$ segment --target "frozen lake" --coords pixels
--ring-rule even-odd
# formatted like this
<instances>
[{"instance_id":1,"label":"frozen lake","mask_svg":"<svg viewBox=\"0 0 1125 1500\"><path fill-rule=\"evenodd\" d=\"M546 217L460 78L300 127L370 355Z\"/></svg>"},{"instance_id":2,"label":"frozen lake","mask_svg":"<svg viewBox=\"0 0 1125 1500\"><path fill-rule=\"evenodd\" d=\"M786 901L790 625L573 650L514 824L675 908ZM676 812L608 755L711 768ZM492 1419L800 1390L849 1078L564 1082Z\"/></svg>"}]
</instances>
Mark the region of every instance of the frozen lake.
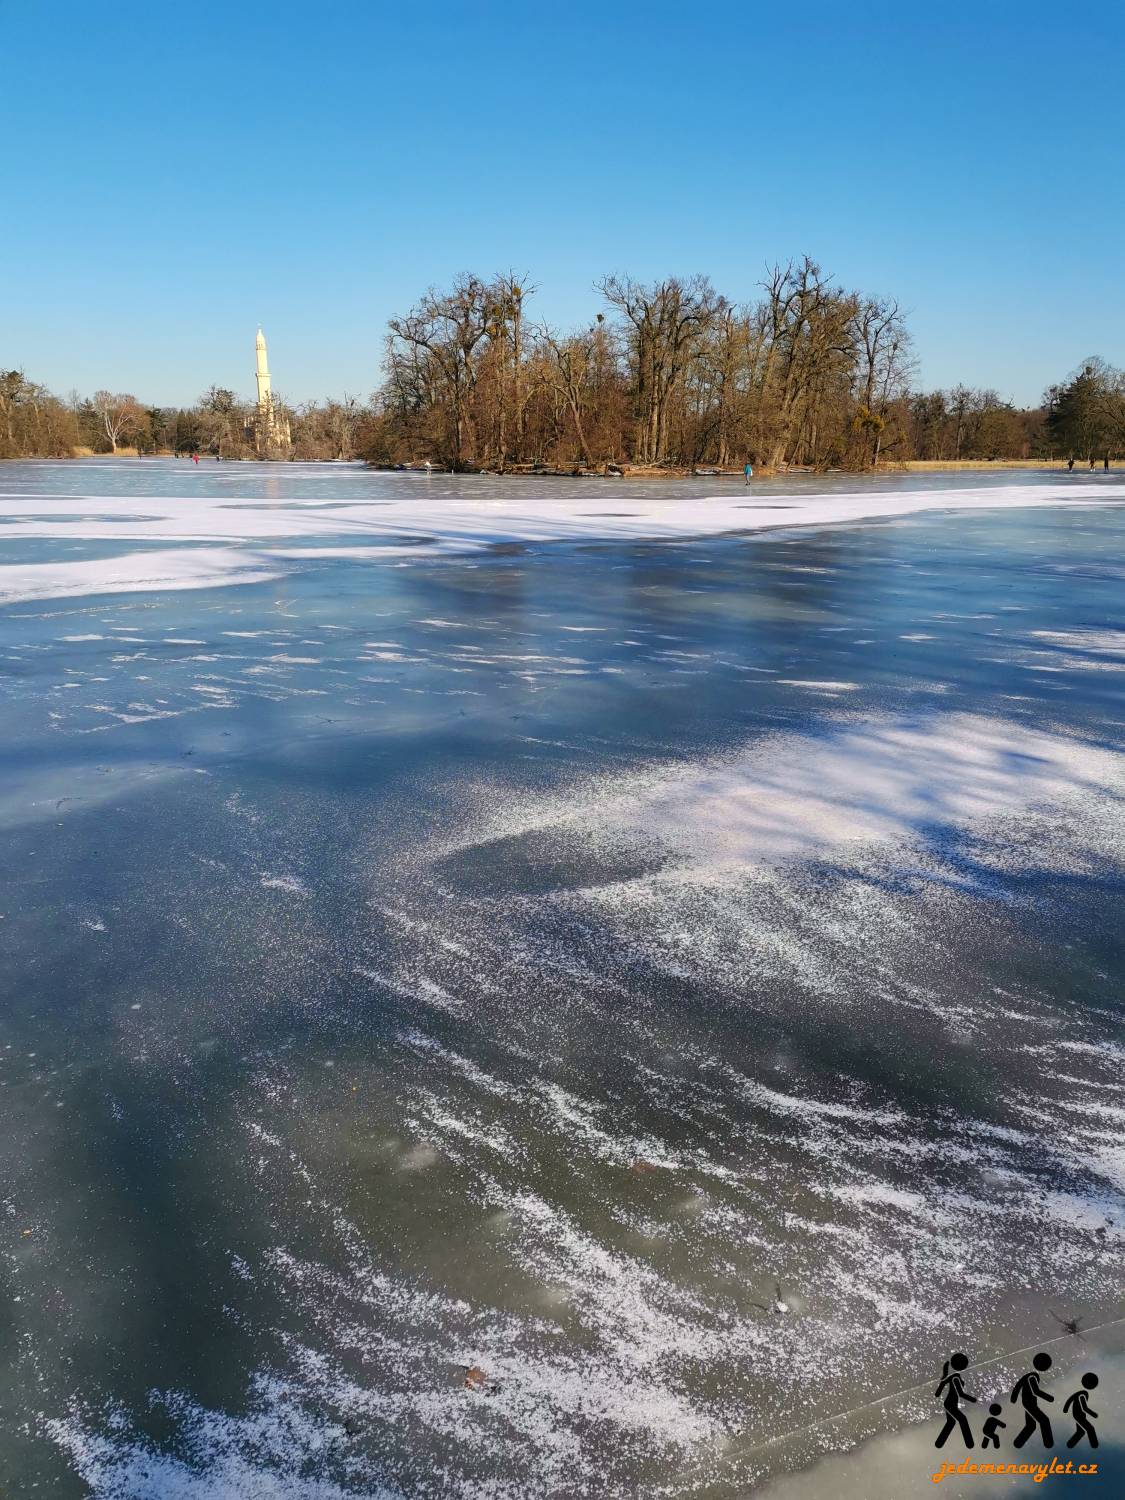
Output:
<instances>
[{"instance_id":1,"label":"frozen lake","mask_svg":"<svg viewBox=\"0 0 1125 1500\"><path fill-rule=\"evenodd\" d=\"M0 465L0 1123L0 1493L134 1500L743 1495L752 1484L924 1416L949 1350L970 1350L989 1400L1046 1339L1061 1371L1100 1345L1063 1339L1053 1313L1108 1324L1125 1293L1125 1097L1121 1019L1125 844L1125 488L1111 475L939 475L736 483L452 479L319 467L98 461Z\"/></svg>"}]
</instances>

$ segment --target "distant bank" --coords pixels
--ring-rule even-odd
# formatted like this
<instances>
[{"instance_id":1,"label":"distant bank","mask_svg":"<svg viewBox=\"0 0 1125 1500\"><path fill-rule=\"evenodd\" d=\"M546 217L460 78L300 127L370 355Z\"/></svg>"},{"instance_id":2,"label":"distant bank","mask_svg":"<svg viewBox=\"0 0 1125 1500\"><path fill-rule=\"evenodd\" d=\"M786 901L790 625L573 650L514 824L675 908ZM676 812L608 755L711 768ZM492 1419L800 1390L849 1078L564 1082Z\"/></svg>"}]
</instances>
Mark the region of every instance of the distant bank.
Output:
<instances>
[{"instance_id":1,"label":"distant bank","mask_svg":"<svg viewBox=\"0 0 1125 1500\"><path fill-rule=\"evenodd\" d=\"M636 480L702 478L744 482L744 469L707 466L638 465L622 463L586 467L554 467L524 464L506 466L503 470L465 466L457 473L495 478L624 478ZM1066 460L1053 458L910 460L880 463L877 468L849 469L789 465L778 469L756 465L751 483L797 475L850 473L859 476L968 471L1067 471ZM191 464L191 454L166 452L140 454L134 446L120 445L114 454L100 454L85 445L71 448L66 458L161 459ZM366 467L380 472L450 474L451 470L436 465L367 463ZM342 462L363 463L359 460L297 458L263 460L249 457L223 458L222 462L255 465L261 462L336 465ZM216 460L214 454L203 454L200 462L212 465ZM1088 462L1077 462L1073 472L1088 472ZM1094 466L1101 472L1101 461Z\"/></svg>"},{"instance_id":2,"label":"distant bank","mask_svg":"<svg viewBox=\"0 0 1125 1500\"><path fill-rule=\"evenodd\" d=\"M1066 460L1051 458L977 460L911 460L883 467L892 472L912 471L935 472L957 470L985 470L1006 469L1029 470L1065 470L1067 466ZM1080 465L1075 463L1075 470L1088 468L1085 464Z\"/></svg>"},{"instance_id":3,"label":"distant bank","mask_svg":"<svg viewBox=\"0 0 1125 1500\"><path fill-rule=\"evenodd\" d=\"M915 460L881 463L876 467L859 469L825 468L797 465L774 468L755 466L751 484L759 481L796 475L853 473L857 476L890 475L908 472L948 472L964 470L988 471L993 470L1066 471L1066 460L1051 458L985 460ZM528 465L511 465L504 469L464 468L458 472L495 477L672 479L711 478L745 482L743 468L635 465L622 463L590 467L558 468ZM450 473L448 469L420 464L368 464L372 468L386 472ZM1075 464L1075 471L1085 472L1087 466Z\"/></svg>"}]
</instances>

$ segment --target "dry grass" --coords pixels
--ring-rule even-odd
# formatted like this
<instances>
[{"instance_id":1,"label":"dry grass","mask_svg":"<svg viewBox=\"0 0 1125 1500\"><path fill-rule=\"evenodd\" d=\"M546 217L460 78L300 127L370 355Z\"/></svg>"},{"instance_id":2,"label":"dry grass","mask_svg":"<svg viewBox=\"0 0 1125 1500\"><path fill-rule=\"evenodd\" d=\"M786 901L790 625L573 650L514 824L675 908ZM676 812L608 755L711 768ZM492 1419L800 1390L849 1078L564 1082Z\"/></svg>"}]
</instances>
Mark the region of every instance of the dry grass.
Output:
<instances>
[{"instance_id":1,"label":"dry grass","mask_svg":"<svg viewBox=\"0 0 1125 1500\"><path fill-rule=\"evenodd\" d=\"M1008 459L1006 460L920 460L906 461L893 465L894 468L910 471L1018 469L1028 470L1041 469L1064 469L1066 465L1064 460L1038 459Z\"/></svg>"},{"instance_id":2,"label":"dry grass","mask_svg":"<svg viewBox=\"0 0 1125 1500\"><path fill-rule=\"evenodd\" d=\"M99 454L95 449L80 445L70 448L70 455L74 458L85 458L97 456L130 457L139 457L139 451L135 446L119 445L116 451L113 455L106 453Z\"/></svg>"}]
</instances>

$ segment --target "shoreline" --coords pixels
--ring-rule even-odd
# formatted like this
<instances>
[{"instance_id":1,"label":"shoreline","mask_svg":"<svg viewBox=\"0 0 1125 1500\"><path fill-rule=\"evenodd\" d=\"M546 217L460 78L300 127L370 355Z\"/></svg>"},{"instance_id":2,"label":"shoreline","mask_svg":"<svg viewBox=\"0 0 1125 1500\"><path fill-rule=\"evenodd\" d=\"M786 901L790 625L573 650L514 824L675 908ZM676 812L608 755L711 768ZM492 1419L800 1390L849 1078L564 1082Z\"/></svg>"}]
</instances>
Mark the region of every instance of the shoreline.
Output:
<instances>
[{"instance_id":1,"label":"shoreline","mask_svg":"<svg viewBox=\"0 0 1125 1500\"><path fill-rule=\"evenodd\" d=\"M565 479L662 480L706 479L744 483L744 469L704 465L694 467L609 464L594 467L550 468L527 465L510 466L502 470L470 467L458 470L415 463L400 465L376 464L358 456L350 459L267 459L246 457L218 459L212 454L201 456L201 464L210 465L216 462L251 466L322 467L360 466L373 473L400 474L427 474L451 477L483 477L493 479ZM1016 459L906 460L865 469L754 466L753 482L793 478L884 477L911 474L1014 472L1067 473L1067 460L1051 458ZM1 463L64 463L109 460L191 462L190 455L165 452L143 454L124 446L113 453L94 453L80 449L67 454L0 458ZM1086 463L1075 463L1073 473L1105 472L1099 462L1092 471Z\"/></svg>"},{"instance_id":2,"label":"shoreline","mask_svg":"<svg viewBox=\"0 0 1125 1500\"><path fill-rule=\"evenodd\" d=\"M744 482L744 468L631 465L627 464L553 469L523 465L499 470L476 468L458 470L414 464L398 466L365 462L365 468L382 473L420 473L497 478L681 479L700 478ZM908 460L865 469L826 468L816 469L806 466L788 466L784 468L754 467L752 480L784 479L796 476L822 478L843 476L876 477L913 473L1016 471L1067 472L1067 461L1063 459L1028 459L967 460ZM1100 463L1094 471L1103 472ZM1081 472L1090 472L1084 465Z\"/></svg>"}]
</instances>

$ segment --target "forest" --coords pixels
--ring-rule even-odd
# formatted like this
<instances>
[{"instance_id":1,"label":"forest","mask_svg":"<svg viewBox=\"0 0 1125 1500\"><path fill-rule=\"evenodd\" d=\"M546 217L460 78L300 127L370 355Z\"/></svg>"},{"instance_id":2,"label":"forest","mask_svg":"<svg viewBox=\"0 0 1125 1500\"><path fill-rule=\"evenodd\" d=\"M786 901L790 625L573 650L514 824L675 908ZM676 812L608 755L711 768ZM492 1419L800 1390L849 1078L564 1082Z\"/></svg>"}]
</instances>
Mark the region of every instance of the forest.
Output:
<instances>
[{"instance_id":1,"label":"forest","mask_svg":"<svg viewBox=\"0 0 1125 1500\"><path fill-rule=\"evenodd\" d=\"M445 290L430 289L408 312L389 320L380 385L372 394L290 404L274 396L290 425L292 444L281 456L302 460L364 459L382 467L428 463L457 471L603 471L610 466L681 472L703 467L864 471L911 461L1099 459L1125 452L1125 375L1096 356L1045 392L1040 406L1022 410L991 389L917 390L910 333L895 299L846 289L807 257L769 268L747 301L731 302L703 276L643 283L623 275L606 276L594 288L598 301L588 326L565 333L534 317L535 287L525 275L460 276ZM191 407L165 407L109 390L60 398L16 368L0 371L0 457L198 453L231 459L254 457L253 403L214 385Z\"/></svg>"}]
</instances>

